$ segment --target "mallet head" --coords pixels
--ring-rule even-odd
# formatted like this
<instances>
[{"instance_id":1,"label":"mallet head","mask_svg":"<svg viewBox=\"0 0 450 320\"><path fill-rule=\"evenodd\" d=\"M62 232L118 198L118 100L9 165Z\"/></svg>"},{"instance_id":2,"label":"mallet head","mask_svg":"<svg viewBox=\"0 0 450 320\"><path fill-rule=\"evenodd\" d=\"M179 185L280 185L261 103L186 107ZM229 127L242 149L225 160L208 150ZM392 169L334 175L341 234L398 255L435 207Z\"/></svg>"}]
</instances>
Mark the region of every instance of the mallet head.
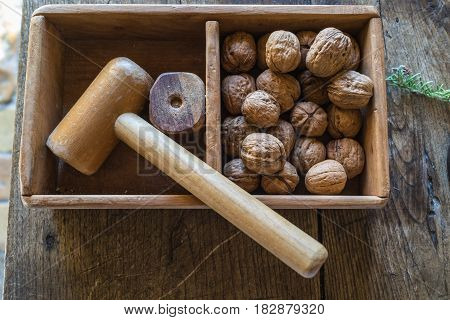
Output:
<instances>
[{"instance_id":1,"label":"mallet head","mask_svg":"<svg viewBox=\"0 0 450 320\"><path fill-rule=\"evenodd\" d=\"M47 141L47 145L53 153L82 173L90 175L96 172L116 145L118 141L114 131L114 124L118 116L126 112L139 113L148 99L149 91L154 81L148 73L128 58L120 57L112 60L106 65L50 135Z\"/></svg>"}]
</instances>

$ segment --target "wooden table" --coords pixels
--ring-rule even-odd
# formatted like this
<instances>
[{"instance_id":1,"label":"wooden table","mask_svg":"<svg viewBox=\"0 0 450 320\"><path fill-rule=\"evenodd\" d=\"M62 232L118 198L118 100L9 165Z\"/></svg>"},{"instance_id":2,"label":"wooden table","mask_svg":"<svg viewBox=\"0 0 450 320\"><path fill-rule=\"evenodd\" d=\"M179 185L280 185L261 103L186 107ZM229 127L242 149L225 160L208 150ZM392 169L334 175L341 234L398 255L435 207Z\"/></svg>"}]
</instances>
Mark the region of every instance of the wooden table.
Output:
<instances>
[{"instance_id":1,"label":"wooden table","mask_svg":"<svg viewBox=\"0 0 450 320\"><path fill-rule=\"evenodd\" d=\"M155 299L160 298L195 299L247 299L369 299L373 298L396 299L449 299L449 195L448 162L450 113L448 104L388 88L391 197L385 210L336 210L280 211L285 217L324 243L331 255L318 277L308 280L300 277L212 211L186 210L125 211L119 210L29 210L21 205L17 165L20 140L29 19L32 12L47 1L24 1L19 76L19 86L14 153L13 189L9 219L6 267L5 299L52 299L61 298L84 299ZM443 1L376 0L346 1L283 1L290 4L371 4L377 6L382 16L385 36L387 71L401 63L422 74L427 79L449 85L449 37L445 30L449 26L448 11ZM180 1L191 3L225 3L234 1ZM252 1L252 3L266 3L270 1ZM55 1L73 3L79 1Z\"/></svg>"}]
</instances>

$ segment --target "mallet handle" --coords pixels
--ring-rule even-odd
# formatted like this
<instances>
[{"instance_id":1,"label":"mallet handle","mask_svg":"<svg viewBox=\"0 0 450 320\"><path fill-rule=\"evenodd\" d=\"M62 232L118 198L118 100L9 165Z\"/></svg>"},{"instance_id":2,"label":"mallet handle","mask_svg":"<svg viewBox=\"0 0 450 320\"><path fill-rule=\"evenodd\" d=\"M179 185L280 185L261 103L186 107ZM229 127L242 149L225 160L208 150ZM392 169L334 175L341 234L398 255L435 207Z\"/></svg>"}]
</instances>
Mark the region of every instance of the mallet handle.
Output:
<instances>
[{"instance_id":1,"label":"mallet handle","mask_svg":"<svg viewBox=\"0 0 450 320\"><path fill-rule=\"evenodd\" d=\"M204 162L135 114L127 113L120 116L115 123L115 130L117 137L131 147L199 199L304 277L313 277L327 258L327 251L324 246L271 209L212 168Z\"/></svg>"}]
</instances>

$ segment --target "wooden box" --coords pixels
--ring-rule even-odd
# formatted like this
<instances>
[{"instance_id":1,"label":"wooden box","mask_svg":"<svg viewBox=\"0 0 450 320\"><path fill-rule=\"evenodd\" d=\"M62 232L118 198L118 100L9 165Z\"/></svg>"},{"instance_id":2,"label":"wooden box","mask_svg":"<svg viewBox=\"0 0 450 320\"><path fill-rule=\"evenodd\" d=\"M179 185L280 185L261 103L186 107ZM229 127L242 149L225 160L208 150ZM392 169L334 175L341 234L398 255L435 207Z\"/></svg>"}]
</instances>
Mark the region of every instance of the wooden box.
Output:
<instances>
[{"instance_id":1,"label":"wooden box","mask_svg":"<svg viewBox=\"0 0 450 320\"><path fill-rule=\"evenodd\" d=\"M220 83L219 45L225 34L243 29L257 36L267 32L282 29L295 32L301 30L318 30L332 25L359 38L362 56L361 71L374 79L374 95L364 117L364 127L359 138L366 150L366 165L363 174L349 183L341 196L320 196L308 194L301 183L293 195L265 195L260 191L255 192L255 196L273 208L380 208L386 204L389 192L386 95L384 65L384 46L381 21L375 8L370 6L179 6L125 5L48 5L35 10L31 21L20 159L21 191L24 203L29 207L77 208L206 208L201 202L141 158L124 144L119 144L99 171L91 176L84 176L56 158L45 145L47 137L68 110L75 102L106 63L112 58L125 56L135 61L155 78L162 72L183 71L196 73L206 82L207 114L205 134L198 139L189 135L179 138L179 142L221 171L222 154L220 140Z\"/></svg>"}]
</instances>

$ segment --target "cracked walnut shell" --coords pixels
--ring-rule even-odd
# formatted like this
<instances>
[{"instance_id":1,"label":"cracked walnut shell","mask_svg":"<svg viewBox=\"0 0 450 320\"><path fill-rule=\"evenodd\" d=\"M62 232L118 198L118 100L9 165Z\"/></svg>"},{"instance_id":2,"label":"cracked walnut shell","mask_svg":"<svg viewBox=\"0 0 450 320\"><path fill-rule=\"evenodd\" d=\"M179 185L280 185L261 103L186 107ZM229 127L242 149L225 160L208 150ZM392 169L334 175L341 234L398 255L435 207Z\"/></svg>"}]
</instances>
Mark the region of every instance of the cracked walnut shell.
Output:
<instances>
[{"instance_id":1,"label":"cracked walnut shell","mask_svg":"<svg viewBox=\"0 0 450 320\"><path fill-rule=\"evenodd\" d=\"M258 174L254 173L247 169L241 159L234 159L225 164L223 171L223 174L230 180L236 184L240 187L248 192L252 192L258 188L260 184L260 177Z\"/></svg>"},{"instance_id":2,"label":"cracked walnut shell","mask_svg":"<svg viewBox=\"0 0 450 320\"><path fill-rule=\"evenodd\" d=\"M224 147L226 154L232 158L239 157L242 141L250 134L255 133L259 131L256 127L252 126L246 122L244 116L238 116L236 117L228 117L224 120L223 125L223 137Z\"/></svg>"},{"instance_id":3,"label":"cracked walnut shell","mask_svg":"<svg viewBox=\"0 0 450 320\"><path fill-rule=\"evenodd\" d=\"M331 137L335 139L346 137L355 137L358 133L362 125L362 116L360 110L356 109L343 109L338 107L332 104L328 109L327 114L328 122L328 126L327 130Z\"/></svg>"},{"instance_id":4,"label":"cracked walnut shell","mask_svg":"<svg viewBox=\"0 0 450 320\"><path fill-rule=\"evenodd\" d=\"M254 133L247 136L242 143L241 152L241 157L246 167L252 171L259 174L268 175L273 174L282 170L286 161L286 156L284 147L281 141L272 135L264 133Z\"/></svg>"},{"instance_id":5,"label":"cracked walnut shell","mask_svg":"<svg viewBox=\"0 0 450 320\"><path fill-rule=\"evenodd\" d=\"M297 173L296 169L293 165L288 162L286 162L282 170L276 174L272 175L263 176L261 180L261 185L264 191L269 194L292 194L299 182L299 177Z\"/></svg>"},{"instance_id":6,"label":"cracked walnut shell","mask_svg":"<svg viewBox=\"0 0 450 320\"><path fill-rule=\"evenodd\" d=\"M307 71L302 72L298 75L298 79L300 83L303 97L303 100L315 103L319 105L323 105L329 102L327 87L328 79L324 78L315 77L310 71L306 70Z\"/></svg>"},{"instance_id":7,"label":"cracked walnut shell","mask_svg":"<svg viewBox=\"0 0 450 320\"><path fill-rule=\"evenodd\" d=\"M316 37L314 42L308 52L306 59L306 65L309 71L311 71L315 76L322 77L329 77L338 73L347 62L351 49L351 39L339 30L335 28L326 28L319 32Z\"/></svg>"},{"instance_id":8,"label":"cracked walnut shell","mask_svg":"<svg viewBox=\"0 0 450 320\"><path fill-rule=\"evenodd\" d=\"M256 44L254 40L253 36L248 33L244 32L235 32L225 38L222 49L221 62L222 66L227 72L235 74L249 71L253 68L256 62Z\"/></svg>"},{"instance_id":9,"label":"cracked walnut shell","mask_svg":"<svg viewBox=\"0 0 450 320\"><path fill-rule=\"evenodd\" d=\"M346 109L360 109L366 107L373 94L373 83L370 78L353 70L349 70L341 74L332 80L327 89L329 98L331 102L340 107Z\"/></svg>"},{"instance_id":10,"label":"cracked walnut shell","mask_svg":"<svg viewBox=\"0 0 450 320\"><path fill-rule=\"evenodd\" d=\"M272 71L280 73L286 73L295 70L298 66L301 59L300 42L296 35L288 31L279 30L271 33L266 44L266 61L267 65Z\"/></svg>"},{"instance_id":11,"label":"cracked walnut shell","mask_svg":"<svg viewBox=\"0 0 450 320\"><path fill-rule=\"evenodd\" d=\"M301 31L296 34L298 39L300 43L301 59L299 66L299 70L304 70L306 67L306 57L309 50L317 35L317 33L312 31Z\"/></svg>"},{"instance_id":12,"label":"cracked walnut shell","mask_svg":"<svg viewBox=\"0 0 450 320\"><path fill-rule=\"evenodd\" d=\"M263 72L257 77L256 82L257 89L265 91L273 96L277 100L280 105L281 113L283 113L291 109L294 105L295 101L299 99L301 91L300 86L297 80L292 76L288 74L284 74L276 73L269 69L268 69Z\"/></svg>"},{"instance_id":13,"label":"cracked walnut shell","mask_svg":"<svg viewBox=\"0 0 450 320\"><path fill-rule=\"evenodd\" d=\"M323 135L326 130L328 124L327 119L327 115L323 108L316 104L312 102L298 102L292 111L291 116L291 123L298 131L302 135L309 137L317 137Z\"/></svg>"},{"instance_id":14,"label":"cracked walnut shell","mask_svg":"<svg viewBox=\"0 0 450 320\"><path fill-rule=\"evenodd\" d=\"M351 179L360 174L361 174L364 168L365 160L365 155L364 150L360 144L355 140L348 138L341 139L335 140L330 141L327 145L327 158L335 160L342 164L346 172L349 180Z\"/></svg>"},{"instance_id":15,"label":"cracked walnut shell","mask_svg":"<svg viewBox=\"0 0 450 320\"><path fill-rule=\"evenodd\" d=\"M305 185L308 191L314 194L333 195L341 193L345 187L347 179L347 176L344 167L338 162L334 160L325 160L313 166L307 173L305 179Z\"/></svg>"},{"instance_id":16,"label":"cracked walnut shell","mask_svg":"<svg viewBox=\"0 0 450 320\"><path fill-rule=\"evenodd\" d=\"M326 149L323 143L318 140L314 138L303 137L298 139L296 143L291 157L291 161L300 173L300 174L304 176L312 166L326 159Z\"/></svg>"},{"instance_id":17,"label":"cracked walnut shell","mask_svg":"<svg viewBox=\"0 0 450 320\"><path fill-rule=\"evenodd\" d=\"M257 65L260 70L265 70L268 68L266 60L266 44L271 33L267 33L259 38L257 44Z\"/></svg>"},{"instance_id":18,"label":"cracked walnut shell","mask_svg":"<svg viewBox=\"0 0 450 320\"><path fill-rule=\"evenodd\" d=\"M267 131L267 133L272 135L279 139L283 144L285 148L287 158L291 152L295 142L295 132L293 126L288 122L284 120L280 119L276 125L272 127L270 127Z\"/></svg>"},{"instance_id":19,"label":"cracked walnut shell","mask_svg":"<svg viewBox=\"0 0 450 320\"><path fill-rule=\"evenodd\" d=\"M280 113L280 107L278 103L275 98L266 92L261 90L256 91L251 93L246 97L242 106L242 113L248 123L255 126L259 128L265 128L273 126L277 124Z\"/></svg>"},{"instance_id":20,"label":"cracked walnut shell","mask_svg":"<svg viewBox=\"0 0 450 320\"><path fill-rule=\"evenodd\" d=\"M225 77L222 83L222 97L225 107L231 115L237 115L241 113L241 108L244 101L247 95L256 90L256 86L254 78L248 74L243 74L237 75L232 75Z\"/></svg>"}]
</instances>

